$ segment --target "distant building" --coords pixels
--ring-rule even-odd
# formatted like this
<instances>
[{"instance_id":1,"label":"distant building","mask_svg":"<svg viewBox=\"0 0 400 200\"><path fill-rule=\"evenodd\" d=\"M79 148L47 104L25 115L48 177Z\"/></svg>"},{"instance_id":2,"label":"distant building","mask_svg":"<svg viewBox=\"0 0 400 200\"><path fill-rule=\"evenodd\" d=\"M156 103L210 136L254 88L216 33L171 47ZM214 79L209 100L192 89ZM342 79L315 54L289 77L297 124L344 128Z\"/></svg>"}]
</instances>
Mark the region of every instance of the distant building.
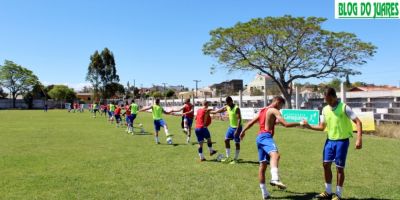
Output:
<instances>
[{"instance_id":1,"label":"distant building","mask_svg":"<svg viewBox=\"0 0 400 200\"><path fill-rule=\"evenodd\" d=\"M248 84L246 89L244 92L245 95L251 95L257 90L262 91L263 93L265 85L265 81L266 81L267 89L270 88L277 87L277 85L274 81L270 76L266 75L257 74L253 80Z\"/></svg>"},{"instance_id":2,"label":"distant building","mask_svg":"<svg viewBox=\"0 0 400 200\"><path fill-rule=\"evenodd\" d=\"M93 93L76 93L76 96L78 99L87 103L91 102L92 100Z\"/></svg>"},{"instance_id":3,"label":"distant building","mask_svg":"<svg viewBox=\"0 0 400 200\"><path fill-rule=\"evenodd\" d=\"M349 90L351 92L358 92L365 91L363 92L370 91L385 91L400 90L400 88L392 86L361 86L357 87L354 87Z\"/></svg>"},{"instance_id":4,"label":"distant building","mask_svg":"<svg viewBox=\"0 0 400 200\"><path fill-rule=\"evenodd\" d=\"M233 80L221 82L221 83L211 85L210 88L212 91L213 95L223 94L228 95L232 95L236 94L241 90L243 90L243 80L239 79L233 79Z\"/></svg>"}]
</instances>

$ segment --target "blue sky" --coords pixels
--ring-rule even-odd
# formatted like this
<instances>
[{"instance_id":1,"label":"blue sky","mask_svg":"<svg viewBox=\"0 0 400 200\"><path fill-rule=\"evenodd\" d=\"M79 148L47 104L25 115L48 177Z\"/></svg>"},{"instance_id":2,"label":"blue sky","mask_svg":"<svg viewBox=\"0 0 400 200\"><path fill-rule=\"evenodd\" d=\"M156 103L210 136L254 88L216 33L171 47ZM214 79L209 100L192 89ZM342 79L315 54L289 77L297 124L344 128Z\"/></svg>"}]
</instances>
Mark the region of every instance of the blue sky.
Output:
<instances>
[{"instance_id":1,"label":"blue sky","mask_svg":"<svg viewBox=\"0 0 400 200\"><path fill-rule=\"evenodd\" d=\"M226 69L218 68L214 75L210 75L210 67L216 64L216 60L202 54L202 45L209 40L209 31L218 27L230 27L239 21L244 22L257 17L290 15L295 16L316 16L328 18L327 22L323 25L327 30L352 32L365 41L371 42L379 48L374 58L361 68L363 72L361 76L352 77L351 81L362 81L372 83L398 85L400 80L399 60L400 55L399 46L400 20L334 20L334 1L308 0L299 1L287 0L250 0L244 1L220 0L216 1L208 0L199 1L181 0L138 1L72 0L65 1L43 0L0 0L0 61L2 65L5 59L11 60L34 71L41 81L47 84L65 83L76 88L84 84L90 55L96 50L101 50L106 47L113 51L122 85L135 80L137 86L150 86L154 84L184 85L193 88L195 79L203 80L198 84L201 87L226 80L239 78L248 83L257 72L239 72L228 74ZM326 80L310 80L315 83Z\"/></svg>"}]
</instances>

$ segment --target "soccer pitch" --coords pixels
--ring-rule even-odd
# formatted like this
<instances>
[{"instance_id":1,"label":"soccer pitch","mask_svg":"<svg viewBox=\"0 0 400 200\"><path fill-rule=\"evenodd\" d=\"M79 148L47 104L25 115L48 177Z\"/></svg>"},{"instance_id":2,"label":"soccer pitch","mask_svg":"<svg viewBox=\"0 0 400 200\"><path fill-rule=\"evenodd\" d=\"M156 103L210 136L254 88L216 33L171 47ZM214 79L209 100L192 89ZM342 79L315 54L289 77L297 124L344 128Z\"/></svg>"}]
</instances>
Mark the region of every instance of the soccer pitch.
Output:
<instances>
[{"instance_id":1,"label":"soccer pitch","mask_svg":"<svg viewBox=\"0 0 400 200\"><path fill-rule=\"evenodd\" d=\"M0 118L0 199L216 199L261 199L257 176L258 172L257 151L255 144L257 127L250 130L242 144L241 163L233 165L216 162L215 156L211 159L205 147L206 162L198 163L197 145L186 144L186 139L180 128L180 117L164 116L174 139L175 145L166 145L164 132L160 133L161 144L156 146L153 135L153 125L150 114L140 112L135 124L142 123L147 133L141 136L139 128L134 130L138 133L134 136L126 134L125 128L118 128L106 122L105 116L94 118L88 113L69 113L64 110L51 110L47 113L40 111L7 111L1 110ZM400 140L363 135L363 150L354 150L354 139L351 140L346 168L346 177L344 192L344 199L400 199L400 154ZM281 180L289 187L283 191L266 186L274 199L311 199L315 194L323 191L323 172L321 164L322 148L326 137L325 133L294 128L286 129L277 127L275 139L281 154L280 171ZM223 140L228 125L228 121L213 121L210 129L215 149L224 154ZM269 169L266 178L270 178ZM196 141L195 135L191 141Z\"/></svg>"}]
</instances>

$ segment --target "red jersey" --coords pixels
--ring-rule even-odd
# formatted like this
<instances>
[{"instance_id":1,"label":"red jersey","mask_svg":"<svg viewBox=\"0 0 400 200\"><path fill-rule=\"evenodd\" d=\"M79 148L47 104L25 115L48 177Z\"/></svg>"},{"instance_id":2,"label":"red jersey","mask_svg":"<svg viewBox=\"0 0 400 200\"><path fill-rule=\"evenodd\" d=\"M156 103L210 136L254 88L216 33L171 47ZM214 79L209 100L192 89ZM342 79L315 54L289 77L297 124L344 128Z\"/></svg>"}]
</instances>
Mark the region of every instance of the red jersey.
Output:
<instances>
[{"instance_id":1,"label":"red jersey","mask_svg":"<svg viewBox=\"0 0 400 200\"><path fill-rule=\"evenodd\" d=\"M110 108L109 104L107 104L106 108L109 112Z\"/></svg>"},{"instance_id":2,"label":"red jersey","mask_svg":"<svg viewBox=\"0 0 400 200\"><path fill-rule=\"evenodd\" d=\"M121 108L119 107L117 107L114 112L114 115L120 115L121 111Z\"/></svg>"},{"instance_id":3,"label":"red jersey","mask_svg":"<svg viewBox=\"0 0 400 200\"><path fill-rule=\"evenodd\" d=\"M183 109L183 113L189 112L189 111L193 110L193 105L189 103L190 104L185 104ZM183 115L188 118L193 119L194 117L194 112L191 113Z\"/></svg>"},{"instance_id":4,"label":"red jersey","mask_svg":"<svg viewBox=\"0 0 400 200\"><path fill-rule=\"evenodd\" d=\"M126 109L125 114L127 115L131 115L130 105L126 105L128 106L125 106L125 111Z\"/></svg>"},{"instance_id":5,"label":"red jersey","mask_svg":"<svg viewBox=\"0 0 400 200\"><path fill-rule=\"evenodd\" d=\"M275 123L273 126L271 130L266 130L265 128L265 124L267 119L266 118L266 114L268 110L271 107L266 107L262 109L261 109L259 113L259 125L260 127L259 134L268 132L269 133L273 136L274 134Z\"/></svg>"},{"instance_id":6,"label":"red jersey","mask_svg":"<svg viewBox=\"0 0 400 200\"><path fill-rule=\"evenodd\" d=\"M196 122L196 126L194 127L199 128L208 127L211 123L211 118L208 114L208 118L207 122L204 122L204 118L206 114L207 114L206 109L202 108L197 110Z\"/></svg>"}]
</instances>

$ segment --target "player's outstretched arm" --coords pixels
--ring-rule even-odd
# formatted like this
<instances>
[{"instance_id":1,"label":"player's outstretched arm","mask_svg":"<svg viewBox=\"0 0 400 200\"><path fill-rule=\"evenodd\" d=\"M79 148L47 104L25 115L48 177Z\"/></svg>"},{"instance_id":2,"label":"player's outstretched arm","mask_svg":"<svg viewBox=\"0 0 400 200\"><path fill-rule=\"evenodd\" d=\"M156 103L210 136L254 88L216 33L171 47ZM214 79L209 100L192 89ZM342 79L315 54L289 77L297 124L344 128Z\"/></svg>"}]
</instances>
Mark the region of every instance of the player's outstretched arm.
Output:
<instances>
[{"instance_id":1,"label":"player's outstretched arm","mask_svg":"<svg viewBox=\"0 0 400 200\"><path fill-rule=\"evenodd\" d=\"M353 120L352 121L356 124L357 134L356 145L356 149L362 149L362 124L361 120L358 117Z\"/></svg>"},{"instance_id":2,"label":"player's outstretched arm","mask_svg":"<svg viewBox=\"0 0 400 200\"><path fill-rule=\"evenodd\" d=\"M139 110L139 112L142 112L152 109L152 106L147 106L149 107L145 107Z\"/></svg>"},{"instance_id":3,"label":"player's outstretched arm","mask_svg":"<svg viewBox=\"0 0 400 200\"><path fill-rule=\"evenodd\" d=\"M178 112L183 111L184 107L183 105L180 109L172 109L171 112Z\"/></svg>"},{"instance_id":4,"label":"player's outstretched arm","mask_svg":"<svg viewBox=\"0 0 400 200\"><path fill-rule=\"evenodd\" d=\"M246 131L252 127L259 119L259 114L257 114L257 116L247 123L246 126L245 126L240 134L240 136L239 136L242 141L245 136L246 132Z\"/></svg>"},{"instance_id":5,"label":"player's outstretched arm","mask_svg":"<svg viewBox=\"0 0 400 200\"><path fill-rule=\"evenodd\" d=\"M313 130L318 131L324 131L326 127L326 124L323 122L322 122L317 126L313 126L309 124L307 120L304 120L302 121L303 127Z\"/></svg>"},{"instance_id":6,"label":"player's outstretched arm","mask_svg":"<svg viewBox=\"0 0 400 200\"><path fill-rule=\"evenodd\" d=\"M225 106L215 111L210 111L210 114L216 114L226 112L226 107Z\"/></svg>"},{"instance_id":7,"label":"player's outstretched arm","mask_svg":"<svg viewBox=\"0 0 400 200\"><path fill-rule=\"evenodd\" d=\"M272 111L273 113L272 114L276 117L277 121L285 127L289 128L292 127L300 126L300 123L298 122L290 123L288 122L284 119L279 111L280 110L274 109Z\"/></svg>"}]
</instances>

